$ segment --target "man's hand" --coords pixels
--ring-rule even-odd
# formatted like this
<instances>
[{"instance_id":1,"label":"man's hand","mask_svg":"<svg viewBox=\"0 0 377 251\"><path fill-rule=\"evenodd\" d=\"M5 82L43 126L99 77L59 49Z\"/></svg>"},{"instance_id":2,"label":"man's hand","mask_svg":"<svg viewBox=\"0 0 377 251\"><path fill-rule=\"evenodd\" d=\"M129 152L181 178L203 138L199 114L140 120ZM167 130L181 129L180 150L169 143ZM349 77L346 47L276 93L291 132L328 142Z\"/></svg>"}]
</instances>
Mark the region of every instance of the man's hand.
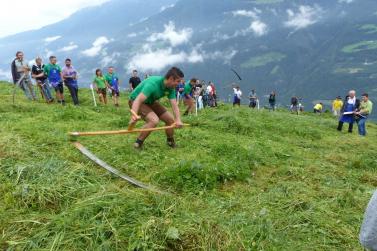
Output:
<instances>
[{"instance_id":1,"label":"man's hand","mask_svg":"<svg viewBox=\"0 0 377 251\"><path fill-rule=\"evenodd\" d=\"M182 128L184 125L180 119L176 119L175 123L175 127L178 128Z\"/></svg>"}]
</instances>

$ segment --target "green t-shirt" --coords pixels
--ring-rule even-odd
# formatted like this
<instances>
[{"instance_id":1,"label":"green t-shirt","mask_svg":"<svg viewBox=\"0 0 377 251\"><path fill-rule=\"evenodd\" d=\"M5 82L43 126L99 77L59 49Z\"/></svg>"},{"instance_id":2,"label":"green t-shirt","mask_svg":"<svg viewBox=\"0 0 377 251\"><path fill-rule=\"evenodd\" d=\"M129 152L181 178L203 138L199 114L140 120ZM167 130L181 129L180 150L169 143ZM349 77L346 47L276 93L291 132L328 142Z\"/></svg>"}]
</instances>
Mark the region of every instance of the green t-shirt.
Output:
<instances>
[{"instance_id":1,"label":"green t-shirt","mask_svg":"<svg viewBox=\"0 0 377 251\"><path fill-rule=\"evenodd\" d=\"M45 65L43 69L46 76L50 76L50 73L52 69L56 69L59 73L63 71L62 70L60 66L56 64L55 65L51 64L46 64L48 65Z\"/></svg>"},{"instance_id":2,"label":"green t-shirt","mask_svg":"<svg viewBox=\"0 0 377 251\"><path fill-rule=\"evenodd\" d=\"M157 76L153 76L141 82L133 92L131 93L130 98L131 100L135 100L137 98L139 94L143 93L147 98L144 102L146 104L152 104L156 101L165 96L167 96L170 100L175 99L176 99L176 91L175 89L167 88L164 83L165 78L163 77Z\"/></svg>"},{"instance_id":3,"label":"green t-shirt","mask_svg":"<svg viewBox=\"0 0 377 251\"><path fill-rule=\"evenodd\" d=\"M191 86L190 82L187 82L185 85L184 90L184 94L188 96L191 94L192 90L192 84Z\"/></svg>"},{"instance_id":4,"label":"green t-shirt","mask_svg":"<svg viewBox=\"0 0 377 251\"><path fill-rule=\"evenodd\" d=\"M96 76L93 81L96 84L97 88L102 89L106 88L106 84L105 80L106 81L105 77L101 76L103 77L100 77Z\"/></svg>"},{"instance_id":5,"label":"green t-shirt","mask_svg":"<svg viewBox=\"0 0 377 251\"><path fill-rule=\"evenodd\" d=\"M108 74L104 74L106 75L104 76L109 85L112 85L113 81L114 78L119 79L117 75L115 73L111 74L107 73Z\"/></svg>"},{"instance_id":6,"label":"green t-shirt","mask_svg":"<svg viewBox=\"0 0 377 251\"><path fill-rule=\"evenodd\" d=\"M360 106L360 110L363 111L363 114L368 115L372 113L373 108L373 104L369 99L367 102L361 101Z\"/></svg>"}]
</instances>

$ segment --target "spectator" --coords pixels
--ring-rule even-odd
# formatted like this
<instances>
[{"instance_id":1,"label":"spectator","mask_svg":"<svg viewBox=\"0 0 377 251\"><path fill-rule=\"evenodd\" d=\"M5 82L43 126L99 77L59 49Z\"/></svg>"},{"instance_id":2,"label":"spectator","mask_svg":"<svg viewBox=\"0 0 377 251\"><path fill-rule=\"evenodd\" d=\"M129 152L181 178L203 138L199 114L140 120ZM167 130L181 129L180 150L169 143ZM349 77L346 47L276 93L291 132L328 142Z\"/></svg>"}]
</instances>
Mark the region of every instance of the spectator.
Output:
<instances>
[{"instance_id":1,"label":"spectator","mask_svg":"<svg viewBox=\"0 0 377 251\"><path fill-rule=\"evenodd\" d=\"M61 66L57 65L57 58L54 56L50 56L49 60L51 60L49 64L45 65L44 69L44 73L47 77L50 85L55 89L57 101L61 104L65 106L64 93L63 79Z\"/></svg>"},{"instance_id":2,"label":"spectator","mask_svg":"<svg viewBox=\"0 0 377 251\"><path fill-rule=\"evenodd\" d=\"M369 99L369 95L366 93L362 95L362 100L360 104L360 107L355 114L356 114L356 120L358 125L358 129L359 135L364 136L366 136L366 127L365 125L369 115L372 113L373 108L373 104Z\"/></svg>"},{"instance_id":3,"label":"spectator","mask_svg":"<svg viewBox=\"0 0 377 251\"><path fill-rule=\"evenodd\" d=\"M35 80L41 91L42 96L46 101L47 103L51 103L55 100L52 97L47 79L44 73L44 64L42 63L42 59L39 57L38 56L35 60L35 65L32 66L32 76Z\"/></svg>"},{"instance_id":4,"label":"spectator","mask_svg":"<svg viewBox=\"0 0 377 251\"><path fill-rule=\"evenodd\" d=\"M109 86L111 91L111 95L113 100L114 105L117 107L119 107L120 88L120 83L119 78L115 72L113 67L112 66L108 68L108 72L105 76L105 78Z\"/></svg>"},{"instance_id":5,"label":"spectator","mask_svg":"<svg viewBox=\"0 0 377 251\"><path fill-rule=\"evenodd\" d=\"M65 66L62 70L63 81L68 89L72 98L74 105L77 106L79 105L78 90L78 84L77 77L78 79L78 74L74 67L72 65L71 59L67 58L65 61Z\"/></svg>"},{"instance_id":6,"label":"spectator","mask_svg":"<svg viewBox=\"0 0 377 251\"><path fill-rule=\"evenodd\" d=\"M255 90L253 89L249 94L249 101L250 99L249 106L250 108L255 109L257 106L258 98Z\"/></svg>"},{"instance_id":7,"label":"spectator","mask_svg":"<svg viewBox=\"0 0 377 251\"><path fill-rule=\"evenodd\" d=\"M133 91L133 90L137 88L137 87L141 82L140 78L138 76L138 72L137 70L133 70L132 75L132 76L129 80L130 89ZM146 75L145 79L146 79L149 77Z\"/></svg>"},{"instance_id":8,"label":"spectator","mask_svg":"<svg viewBox=\"0 0 377 251\"><path fill-rule=\"evenodd\" d=\"M233 89L234 92L233 107L237 105L240 107L241 103L242 95L242 91L241 91L239 86L235 86Z\"/></svg>"},{"instance_id":9,"label":"spectator","mask_svg":"<svg viewBox=\"0 0 377 251\"><path fill-rule=\"evenodd\" d=\"M343 126L344 122L349 124L348 133L352 133L355 120L355 118L354 113L359 109L360 105L360 100L356 98L356 92L352 89L346 97L342 109L342 115L339 121L338 127L337 129L338 131L342 131Z\"/></svg>"},{"instance_id":10,"label":"spectator","mask_svg":"<svg viewBox=\"0 0 377 251\"><path fill-rule=\"evenodd\" d=\"M36 96L34 90L30 76L30 73L31 69L28 63L24 58L24 56L23 52L19 51L16 54L16 58L12 61L11 68L12 75L14 84L18 83L20 88L24 91L25 96L30 100L36 100Z\"/></svg>"},{"instance_id":11,"label":"spectator","mask_svg":"<svg viewBox=\"0 0 377 251\"><path fill-rule=\"evenodd\" d=\"M341 114L341 111L343 106L343 102L341 97L339 96L333 101L332 105L332 109L334 116L337 116L335 117L340 118Z\"/></svg>"},{"instance_id":12,"label":"spectator","mask_svg":"<svg viewBox=\"0 0 377 251\"><path fill-rule=\"evenodd\" d=\"M101 103L106 105L107 103L107 93L106 88L108 87L110 88L108 83L107 82L100 69L97 69L95 73L96 75L94 79L93 80L93 84L96 88L97 94L98 92L99 98Z\"/></svg>"},{"instance_id":13,"label":"spectator","mask_svg":"<svg viewBox=\"0 0 377 251\"><path fill-rule=\"evenodd\" d=\"M314 113L317 114L317 113L321 114L323 110L323 103L319 103L315 105L314 108Z\"/></svg>"},{"instance_id":14,"label":"spectator","mask_svg":"<svg viewBox=\"0 0 377 251\"><path fill-rule=\"evenodd\" d=\"M275 111L276 105L276 93L274 92L272 92L269 97L269 111Z\"/></svg>"}]
</instances>

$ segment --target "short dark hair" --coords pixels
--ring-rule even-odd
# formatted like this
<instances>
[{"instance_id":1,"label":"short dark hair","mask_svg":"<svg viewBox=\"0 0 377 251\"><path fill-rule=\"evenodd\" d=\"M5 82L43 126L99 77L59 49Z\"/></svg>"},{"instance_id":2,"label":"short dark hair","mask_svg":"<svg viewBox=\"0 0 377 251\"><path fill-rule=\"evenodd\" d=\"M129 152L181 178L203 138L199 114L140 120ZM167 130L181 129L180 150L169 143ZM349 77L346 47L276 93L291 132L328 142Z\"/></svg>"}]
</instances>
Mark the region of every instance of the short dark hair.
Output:
<instances>
[{"instance_id":1,"label":"short dark hair","mask_svg":"<svg viewBox=\"0 0 377 251\"><path fill-rule=\"evenodd\" d=\"M71 62L71 60L72 59L68 58L64 60L67 61Z\"/></svg>"},{"instance_id":2,"label":"short dark hair","mask_svg":"<svg viewBox=\"0 0 377 251\"><path fill-rule=\"evenodd\" d=\"M55 56L51 56L50 55L49 60L51 60L55 58L57 57Z\"/></svg>"},{"instance_id":3,"label":"short dark hair","mask_svg":"<svg viewBox=\"0 0 377 251\"><path fill-rule=\"evenodd\" d=\"M102 69L96 69L95 73L97 77L98 76L98 72L102 71L100 70Z\"/></svg>"},{"instance_id":4,"label":"short dark hair","mask_svg":"<svg viewBox=\"0 0 377 251\"><path fill-rule=\"evenodd\" d=\"M196 78L192 78L190 81L190 83L196 83L197 81L197 79Z\"/></svg>"},{"instance_id":5,"label":"short dark hair","mask_svg":"<svg viewBox=\"0 0 377 251\"><path fill-rule=\"evenodd\" d=\"M365 97L369 97L368 93L365 93L361 96Z\"/></svg>"},{"instance_id":6,"label":"short dark hair","mask_svg":"<svg viewBox=\"0 0 377 251\"><path fill-rule=\"evenodd\" d=\"M183 78L184 78L184 74L180 69L176 67L172 67L167 73L166 72L165 79L170 79L168 78L173 77L174 79Z\"/></svg>"},{"instance_id":7,"label":"short dark hair","mask_svg":"<svg viewBox=\"0 0 377 251\"><path fill-rule=\"evenodd\" d=\"M17 57L19 55L17 54L24 53L22 51L17 51L16 54Z\"/></svg>"},{"instance_id":8,"label":"short dark hair","mask_svg":"<svg viewBox=\"0 0 377 251\"><path fill-rule=\"evenodd\" d=\"M134 71L133 69L133 73L134 73L137 72L135 73L139 72L135 69Z\"/></svg>"}]
</instances>

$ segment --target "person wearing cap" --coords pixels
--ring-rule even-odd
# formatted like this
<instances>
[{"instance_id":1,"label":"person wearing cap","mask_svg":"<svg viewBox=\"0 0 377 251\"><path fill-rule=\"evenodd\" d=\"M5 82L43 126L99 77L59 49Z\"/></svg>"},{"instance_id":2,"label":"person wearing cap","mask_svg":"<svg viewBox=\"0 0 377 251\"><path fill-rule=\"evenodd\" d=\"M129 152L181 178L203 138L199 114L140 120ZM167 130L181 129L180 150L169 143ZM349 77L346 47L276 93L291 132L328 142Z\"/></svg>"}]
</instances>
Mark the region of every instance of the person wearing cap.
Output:
<instances>
[{"instance_id":1,"label":"person wearing cap","mask_svg":"<svg viewBox=\"0 0 377 251\"><path fill-rule=\"evenodd\" d=\"M339 118L341 115L341 111L343 106L343 102L341 97L339 96L333 101L332 106L332 110L335 117Z\"/></svg>"},{"instance_id":2,"label":"person wearing cap","mask_svg":"<svg viewBox=\"0 0 377 251\"><path fill-rule=\"evenodd\" d=\"M373 105L373 104L369 99L369 95L366 93L365 92L362 96L362 101L360 102L360 106L358 110L355 112L357 125L358 125L358 129L359 135L364 136L366 136L366 127L365 125L369 115L372 113Z\"/></svg>"}]
</instances>

